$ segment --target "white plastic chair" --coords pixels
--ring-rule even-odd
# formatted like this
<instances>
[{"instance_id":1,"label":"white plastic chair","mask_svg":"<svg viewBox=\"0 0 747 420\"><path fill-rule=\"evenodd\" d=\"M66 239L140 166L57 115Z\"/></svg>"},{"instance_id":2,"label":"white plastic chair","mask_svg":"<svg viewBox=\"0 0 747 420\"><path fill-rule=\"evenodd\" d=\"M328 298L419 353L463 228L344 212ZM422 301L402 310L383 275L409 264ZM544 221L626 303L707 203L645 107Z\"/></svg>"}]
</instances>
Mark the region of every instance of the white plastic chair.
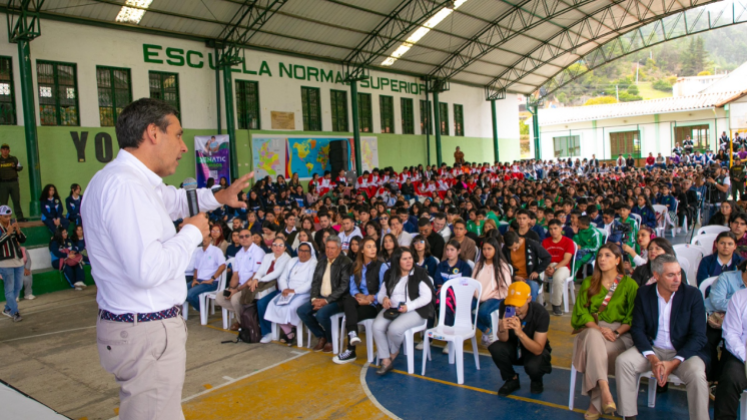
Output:
<instances>
[{"instance_id":1,"label":"white plastic chair","mask_svg":"<svg viewBox=\"0 0 747 420\"><path fill-rule=\"evenodd\" d=\"M466 261L473 271L474 271L475 266L475 262L470 260L466 260Z\"/></svg>"},{"instance_id":2,"label":"white plastic chair","mask_svg":"<svg viewBox=\"0 0 747 420\"><path fill-rule=\"evenodd\" d=\"M341 327L340 326L341 321L344 325L344 319L345 317L343 312L335 314L330 317L332 332L331 330L333 350L333 354L338 355L341 349L340 342L341 337L340 334Z\"/></svg>"},{"instance_id":3,"label":"white plastic chair","mask_svg":"<svg viewBox=\"0 0 747 420\"><path fill-rule=\"evenodd\" d=\"M196 247L193 252L191 258L190 262L188 266L185 271L185 276L189 276L193 275L195 262L196 254L200 247ZM189 304L185 301L182 308L182 315L184 320L186 321L188 320Z\"/></svg>"},{"instance_id":4,"label":"white plastic chair","mask_svg":"<svg viewBox=\"0 0 747 420\"><path fill-rule=\"evenodd\" d=\"M707 278L700 284L699 289L702 295L704 300L707 299L706 295L708 287L712 287L718 278L718 276L715 276Z\"/></svg>"},{"instance_id":5,"label":"white plastic chair","mask_svg":"<svg viewBox=\"0 0 747 420\"><path fill-rule=\"evenodd\" d=\"M706 234L702 235L695 236L691 242L694 245L700 246L703 250L704 256L713 255L713 245L715 241L718 234Z\"/></svg>"},{"instance_id":6,"label":"white plastic chair","mask_svg":"<svg viewBox=\"0 0 747 420\"><path fill-rule=\"evenodd\" d=\"M476 334L476 327L477 317L472 318L472 301L477 293L477 303L475 311L479 311L479 304L483 286L477 280L463 277L447 281L441 288L440 295L440 308L438 325L433 328L426 330L424 337L423 359L421 375L425 375L427 358L430 354L430 339L446 341L449 347L449 363L454 364L456 358L458 384L464 384L463 359L464 341L471 339L476 367L480 369ZM450 287L454 291L456 303L456 310L453 326L445 326L447 291Z\"/></svg>"},{"instance_id":7,"label":"white plastic chair","mask_svg":"<svg viewBox=\"0 0 747 420\"><path fill-rule=\"evenodd\" d=\"M710 234L718 234L722 232L728 231L731 229L727 227L719 225L710 225L708 226L704 226L698 229L696 233L696 236L698 236Z\"/></svg>"},{"instance_id":8,"label":"white plastic chair","mask_svg":"<svg viewBox=\"0 0 747 420\"><path fill-rule=\"evenodd\" d=\"M367 362L371 364L374 362L375 356L374 349L373 326L374 318L358 321L358 325L363 325L365 329L366 338L367 358ZM343 313L342 324L342 332L339 339L339 346L340 352L344 347L344 341L347 333L346 331L345 324L346 318Z\"/></svg>"},{"instance_id":9,"label":"white plastic chair","mask_svg":"<svg viewBox=\"0 0 747 420\"><path fill-rule=\"evenodd\" d=\"M666 205L656 205L652 206L654 210L657 215L657 225L655 230L658 237L664 237L665 231L667 224L667 217L668 211ZM658 217L659 213L662 216Z\"/></svg>"},{"instance_id":10,"label":"white plastic chair","mask_svg":"<svg viewBox=\"0 0 747 420\"><path fill-rule=\"evenodd\" d=\"M569 410L573 411L574 407L575 391L577 371L571 363L570 383L569 390L569 402L568 404Z\"/></svg>"},{"instance_id":11,"label":"white plastic chair","mask_svg":"<svg viewBox=\"0 0 747 420\"><path fill-rule=\"evenodd\" d=\"M639 215L632 213L629 216L634 219L636 223L637 229L641 229L640 228L642 221L642 217Z\"/></svg>"},{"instance_id":12,"label":"white plastic chair","mask_svg":"<svg viewBox=\"0 0 747 420\"><path fill-rule=\"evenodd\" d=\"M310 331L300 319L299 320L298 324L295 324L296 330L297 347L302 348L304 347L303 343L304 333L304 328L306 328L307 338L307 343L306 347L311 347L311 337L312 335ZM278 341L280 337L280 332L277 323L272 323L272 337L274 341Z\"/></svg>"},{"instance_id":13,"label":"white plastic chair","mask_svg":"<svg viewBox=\"0 0 747 420\"><path fill-rule=\"evenodd\" d=\"M687 283L692 285L692 284L697 282L695 282L691 283L691 279L690 281L691 275L689 274L691 271L691 266L690 261L683 257L678 255L677 258L682 270L685 272L685 279Z\"/></svg>"},{"instance_id":14,"label":"white plastic chair","mask_svg":"<svg viewBox=\"0 0 747 420\"><path fill-rule=\"evenodd\" d=\"M405 331L405 340L403 343L403 353L407 356L408 374L414 374L414 353L415 349L414 338L415 333L421 332L426 330L428 321L424 320L423 324L416 326ZM378 365L381 363L377 355L376 360L376 364ZM428 357L430 361L430 353Z\"/></svg>"},{"instance_id":15,"label":"white plastic chair","mask_svg":"<svg viewBox=\"0 0 747 420\"><path fill-rule=\"evenodd\" d=\"M640 387L640 380L644 377L648 378L648 407L653 408L655 407L656 397L656 390L657 382L653 375L652 371L648 371L638 375L638 387ZM670 374L668 377L668 382L677 385L682 385L685 383L675 375Z\"/></svg>"},{"instance_id":16,"label":"white plastic chair","mask_svg":"<svg viewBox=\"0 0 747 420\"><path fill-rule=\"evenodd\" d=\"M685 260L686 260L690 270L685 270L689 284L693 286L697 286L697 271L704 254L703 250L700 246L688 244L680 244L672 246L679 260L681 256Z\"/></svg>"},{"instance_id":17,"label":"white plastic chair","mask_svg":"<svg viewBox=\"0 0 747 420\"><path fill-rule=\"evenodd\" d=\"M223 293L223 291L226 287L227 276L227 272L225 269L220 276L217 288L215 291L202 293L199 297L200 317L201 325L206 325L208 318L208 302L211 315L215 313L215 300L217 293Z\"/></svg>"},{"instance_id":18,"label":"white plastic chair","mask_svg":"<svg viewBox=\"0 0 747 420\"><path fill-rule=\"evenodd\" d=\"M570 311L569 306L569 299L572 299L574 304L576 299L574 281L575 277L576 261L576 255L578 251L578 245L573 241L574 247L574 254L572 258L572 262L571 275L566 279L562 294L563 294L564 312L567 313Z\"/></svg>"}]
</instances>

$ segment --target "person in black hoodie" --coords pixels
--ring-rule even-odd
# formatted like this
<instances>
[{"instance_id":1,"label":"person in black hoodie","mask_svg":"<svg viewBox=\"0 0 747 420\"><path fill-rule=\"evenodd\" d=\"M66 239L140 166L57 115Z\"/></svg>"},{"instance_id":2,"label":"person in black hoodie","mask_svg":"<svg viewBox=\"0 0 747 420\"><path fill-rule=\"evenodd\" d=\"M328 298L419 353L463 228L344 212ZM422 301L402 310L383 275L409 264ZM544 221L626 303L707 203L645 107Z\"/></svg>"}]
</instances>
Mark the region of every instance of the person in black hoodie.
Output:
<instances>
[{"instance_id":1,"label":"person in black hoodie","mask_svg":"<svg viewBox=\"0 0 747 420\"><path fill-rule=\"evenodd\" d=\"M373 238L368 237L362 240L358 254L353 263L350 279L350 293L344 296L342 300L346 319L345 325L348 332L348 348L333 358L333 362L339 364L345 364L356 360L356 354L355 347L361 343L361 339L357 336L357 326L358 322L376 317L381 307L376 297L380 287L379 281L382 262L377 259L377 245Z\"/></svg>"},{"instance_id":2,"label":"person in black hoodie","mask_svg":"<svg viewBox=\"0 0 747 420\"><path fill-rule=\"evenodd\" d=\"M539 275L545 271L551 262L551 255L537 242L530 239L521 238L515 231L508 231L504 237L505 245L503 248L504 255L509 264L513 267L514 281L524 281L528 283L531 288L532 299L536 301L540 287ZM518 258L523 254L524 258Z\"/></svg>"},{"instance_id":3,"label":"person in black hoodie","mask_svg":"<svg viewBox=\"0 0 747 420\"><path fill-rule=\"evenodd\" d=\"M373 325L374 337L381 366L376 373L383 376L393 368L393 362L397 355L404 339L404 333L409 329L422 324L428 319L434 315L434 308L432 303L433 287L424 268L417 266L414 262L412 251L406 248L398 248L393 255L391 268L384 273L382 286L379 291L377 299L385 310L378 313ZM399 313L395 318L385 317L388 309L393 309Z\"/></svg>"},{"instance_id":4,"label":"person in black hoodie","mask_svg":"<svg viewBox=\"0 0 747 420\"><path fill-rule=\"evenodd\" d=\"M408 201L415 197L415 193L414 186L410 178L407 178L406 183L402 184L400 192L404 197Z\"/></svg>"}]
</instances>

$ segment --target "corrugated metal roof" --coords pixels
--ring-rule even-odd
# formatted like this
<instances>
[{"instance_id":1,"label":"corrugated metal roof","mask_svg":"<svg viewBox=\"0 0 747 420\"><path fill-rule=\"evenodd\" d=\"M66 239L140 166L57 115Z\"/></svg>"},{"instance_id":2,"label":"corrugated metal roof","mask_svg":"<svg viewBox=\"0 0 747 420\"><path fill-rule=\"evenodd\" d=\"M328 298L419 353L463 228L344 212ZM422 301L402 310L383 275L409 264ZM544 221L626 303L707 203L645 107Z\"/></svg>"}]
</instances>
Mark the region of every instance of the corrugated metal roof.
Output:
<instances>
[{"instance_id":1,"label":"corrugated metal roof","mask_svg":"<svg viewBox=\"0 0 747 420\"><path fill-rule=\"evenodd\" d=\"M613 5L609 0L563 0L555 7L553 16L546 16L545 7L552 3L545 0L532 0L522 5L522 19L509 18L514 2L491 0L468 0L426 35L390 68L426 75L434 73L444 63L450 67L460 64L448 59L459 49L502 17L498 24L511 39L481 37L481 41L493 44L486 55L474 47L459 53L472 62L451 75L452 79L481 84L500 75L512 91L529 93L559 71L558 67L545 64L533 70L522 57L546 42L570 50L573 54L560 51L560 57L542 56L536 58L564 66L570 64L582 54L599 45L599 40L592 40L603 9L609 8L599 35L606 40L615 37L613 21L622 21L626 31L648 23L638 21L634 6L630 15L624 9L640 2L641 10L648 8L659 14L665 13L663 3L644 0L624 0ZM355 49L360 48L370 32L379 26L401 4L402 0L288 0L251 39L249 45L327 59L343 60ZM242 0L154 0L140 22L140 27L210 39L217 38L244 5ZM115 18L125 0L56 0L44 2L42 18L61 16L77 17L114 24ZM410 4L408 19L415 20L422 18L423 11L438 5L443 0L427 0ZM568 38L557 34L571 25L574 39L591 40L580 48L570 45ZM385 54L391 54L413 31L402 34L387 32L399 39L388 40L392 45ZM515 66L530 71L530 75L513 80L514 74L506 72L506 66ZM693 2L676 2L666 13L694 7ZM591 31L577 21L595 13ZM373 57L370 67L379 67L385 56ZM267 7L271 0L259 0L258 5ZM524 24L534 22L534 27L524 30ZM514 35L513 31L521 31L522 35ZM369 50L376 47L369 45L364 49ZM703 0L701 4L714 0Z\"/></svg>"},{"instance_id":2,"label":"corrugated metal roof","mask_svg":"<svg viewBox=\"0 0 747 420\"><path fill-rule=\"evenodd\" d=\"M666 113L712 108L723 101L739 93L741 91L737 88L730 92L723 92L703 94L688 96L663 98L650 100L601 105L541 109L539 117L540 126L545 126L587 121Z\"/></svg>"}]
</instances>

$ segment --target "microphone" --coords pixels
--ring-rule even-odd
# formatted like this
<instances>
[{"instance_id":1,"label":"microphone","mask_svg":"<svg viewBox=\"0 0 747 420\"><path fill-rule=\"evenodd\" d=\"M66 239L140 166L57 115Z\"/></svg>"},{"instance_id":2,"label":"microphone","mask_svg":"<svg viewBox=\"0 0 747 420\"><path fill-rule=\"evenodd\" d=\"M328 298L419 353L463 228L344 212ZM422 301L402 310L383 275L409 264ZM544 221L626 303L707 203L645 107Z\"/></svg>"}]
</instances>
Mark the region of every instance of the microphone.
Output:
<instances>
[{"instance_id":1,"label":"microphone","mask_svg":"<svg viewBox=\"0 0 747 420\"><path fill-rule=\"evenodd\" d=\"M190 217L197 215L200 212L199 207L197 195L197 181L193 178L186 178L183 183L183 188L186 192Z\"/></svg>"}]
</instances>

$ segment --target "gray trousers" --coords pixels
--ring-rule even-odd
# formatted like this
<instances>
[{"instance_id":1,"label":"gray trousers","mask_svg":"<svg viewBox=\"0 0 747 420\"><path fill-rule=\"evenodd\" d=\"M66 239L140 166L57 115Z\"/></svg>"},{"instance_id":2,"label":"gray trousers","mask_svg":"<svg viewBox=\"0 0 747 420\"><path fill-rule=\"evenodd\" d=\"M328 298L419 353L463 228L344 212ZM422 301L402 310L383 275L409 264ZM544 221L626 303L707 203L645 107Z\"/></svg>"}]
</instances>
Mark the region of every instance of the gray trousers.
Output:
<instances>
[{"instance_id":1,"label":"gray trousers","mask_svg":"<svg viewBox=\"0 0 747 420\"><path fill-rule=\"evenodd\" d=\"M97 345L102 367L114 376L120 387L120 401L119 420L184 420L181 404L182 392L186 367L186 347L187 331L185 322L181 316L163 320L134 323L116 322L99 319L97 323Z\"/></svg>"},{"instance_id":2,"label":"gray trousers","mask_svg":"<svg viewBox=\"0 0 747 420\"><path fill-rule=\"evenodd\" d=\"M423 324L424 320L416 311L409 312L401 314L393 321L384 318L384 310L379 312L373 324L373 333L379 359L388 359L394 353L398 353L404 339L405 332L409 329Z\"/></svg>"},{"instance_id":3,"label":"gray trousers","mask_svg":"<svg viewBox=\"0 0 747 420\"><path fill-rule=\"evenodd\" d=\"M638 383L637 382L638 374L651 370L651 363L640 353L636 347L632 347L617 357L615 366L618 401L618 415L625 417L637 416ZM681 363L672 373L685 382L688 402L688 410L691 420L700 420L709 419L708 407L709 403L709 393L705 365L702 359L697 356L693 356ZM654 352L661 361L668 361L674 359L677 351L671 350L665 350L653 347Z\"/></svg>"}]
</instances>

